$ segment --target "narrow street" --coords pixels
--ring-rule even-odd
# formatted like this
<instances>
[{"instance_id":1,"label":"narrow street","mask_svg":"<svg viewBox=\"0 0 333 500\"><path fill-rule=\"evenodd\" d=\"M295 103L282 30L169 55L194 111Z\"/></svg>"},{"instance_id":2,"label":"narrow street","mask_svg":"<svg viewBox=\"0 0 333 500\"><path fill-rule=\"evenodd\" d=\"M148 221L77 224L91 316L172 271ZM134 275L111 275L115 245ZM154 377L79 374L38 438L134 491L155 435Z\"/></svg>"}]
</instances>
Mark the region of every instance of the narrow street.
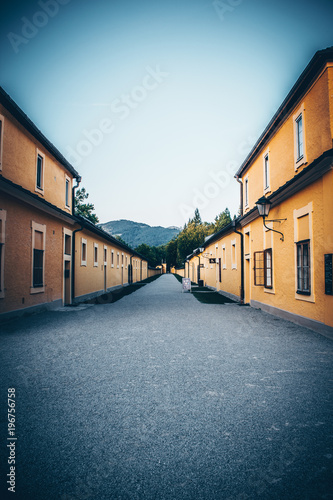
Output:
<instances>
[{"instance_id":1,"label":"narrow street","mask_svg":"<svg viewBox=\"0 0 333 500\"><path fill-rule=\"evenodd\" d=\"M1 427L1 498L32 499L209 500L284 499L332 499L333 428L332 365L333 342L317 333L254 309L233 304L202 304L189 293L182 293L181 284L171 275L164 275L115 303L65 308L8 322L0 327ZM16 495L7 492L6 475L9 471L7 440L7 388L16 388Z\"/></svg>"}]
</instances>

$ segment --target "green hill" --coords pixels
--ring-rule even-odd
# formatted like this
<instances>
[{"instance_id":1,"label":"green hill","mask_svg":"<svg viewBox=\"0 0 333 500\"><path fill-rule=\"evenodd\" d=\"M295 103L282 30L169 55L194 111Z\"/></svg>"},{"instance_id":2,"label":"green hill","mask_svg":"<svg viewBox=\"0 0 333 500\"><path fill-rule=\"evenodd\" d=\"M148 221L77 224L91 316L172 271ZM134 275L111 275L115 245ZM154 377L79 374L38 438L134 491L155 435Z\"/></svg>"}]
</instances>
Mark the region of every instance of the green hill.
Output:
<instances>
[{"instance_id":1,"label":"green hill","mask_svg":"<svg viewBox=\"0 0 333 500\"><path fill-rule=\"evenodd\" d=\"M181 229L176 227L169 227L167 228L159 226L150 226L146 224L125 220L119 220L115 221L110 221L99 225L103 230L114 236L120 236L130 247L135 248L140 244L144 243L150 246L159 246L167 243L180 232Z\"/></svg>"}]
</instances>

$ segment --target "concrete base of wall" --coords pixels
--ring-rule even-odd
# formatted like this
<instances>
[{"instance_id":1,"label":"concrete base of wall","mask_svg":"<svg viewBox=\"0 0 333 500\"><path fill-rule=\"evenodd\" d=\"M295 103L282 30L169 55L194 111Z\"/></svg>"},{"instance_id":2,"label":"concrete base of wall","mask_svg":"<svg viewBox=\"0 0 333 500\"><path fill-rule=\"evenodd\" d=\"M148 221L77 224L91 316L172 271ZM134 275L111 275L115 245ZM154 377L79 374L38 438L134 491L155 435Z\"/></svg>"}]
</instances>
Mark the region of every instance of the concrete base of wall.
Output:
<instances>
[{"instance_id":1,"label":"concrete base of wall","mask_svg":"<svg viewBox=\"0 0 333 500\"><path fill-rule=\"evenodd\" d=\"M260 309L268 313L279 317L310 329L317 332L324 336L333 340L333 328L324 324L324 323L305 317L271 306L264 303L258 302L260 301L251 300L250 305L255 308Z\"/></svg>"},{"instance_id":2,"label":"concrete base of wall","mask_svg":"<svg viewBox=\"0 0 333 500\"><path fill-rule=\"evenodd\" d=\"M33 306L28 307L7 312L0 315L2 321L6 321L15 318L42 312L57 309L63 305L61 299L52 302L40 304Z\"/></svg>"},{"instance_id":3,"label":"concrete base of wall","mask_svg":"<svg viewBox=\"0 0 333 500\"><path fill-rule=\"evenodd\" d=\"M241 298L238 296L234 294L221 290L217 290L217 288L206 285L206 287L214 291L216 291L220 294L234 301L239 302L241 301Z\"/></svg>"},{"instance_id":4,"label":"concrete base of wall","mask_svg":"<svg viewBox=\"0 0 333 500\"><path fill-rule=\"evenodd\" d=\"M104 294L120 289L129 285L127 282L126 284L122 285L118 285L113 287L109 287L105 292L105 290L101 290L97 291L87 294L76 297L73 300L73 304L78 304L82 302L96 298Z\"/></svg>"}]
</instances>

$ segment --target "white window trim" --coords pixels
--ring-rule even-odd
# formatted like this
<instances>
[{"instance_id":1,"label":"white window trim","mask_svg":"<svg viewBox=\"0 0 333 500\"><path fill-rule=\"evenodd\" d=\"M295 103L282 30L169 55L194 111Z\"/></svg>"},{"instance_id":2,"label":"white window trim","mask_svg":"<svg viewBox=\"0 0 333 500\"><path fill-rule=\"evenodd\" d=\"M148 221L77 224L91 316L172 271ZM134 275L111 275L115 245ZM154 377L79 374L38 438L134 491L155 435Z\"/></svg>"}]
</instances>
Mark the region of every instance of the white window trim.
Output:
<instances>
[{"instance_id":1,"label":"white window trim","mask_svg":"<svg viewBox=\"0 0 333 500\"><path fill-rule=\"evenodd\" d=\"M244 238L247 234L249 238L249 252L247 253L245 253L245 243L244 246L244 256L246 260L249 260L251 257L251 225L244 230Z\"/></svg>"},{"instance_id":2,"label":"white window trim","mask_svg":"<svg viewBox=\"0 0 333 500\"><path fill-rule=\"evenodd\" d=\"M103 260L106 255L106 259L107 257L107 247L105 244L103 247L104 256L103 254ZM104 266L107 266L107 260L104 260Z\"/></svg>"},{"instance_id":3,"label":"white window trim","mask_svg":"<svg viewBox=\"0 0 333 500\"><path fill-rule=\"evenodd\" d=\"M70 209L71 207L71 196L72 186L72 182L71 178L67 175L65 173L65 207L66 209ZM66 190L67 180L69 184L68 200L69 202L70 203L66 204Z\"/></svg>"},{"instance_id":4,"label":"white window trim","mask_svg":"<svg viewBox=\"0 0 333 500\"><path fill-rule=\"evenodd\" d=\"M123 269L124 267L124 254L122 251L121 257L122 255L121 266Z\"/></svg>"},{"instance_id":5,"label":"white window trim","mask_svg":"<svg viewBox=\"0 0 333 500\"><path fill-rule=\"evenodd\" d=\"M315 285L314 281L315 271L314 250L313 237L313 202L311 202L305 206L299 209L294 209L293 213L294 219L294 264L295 286L295 299L297 300L315 303L315 291L314 287ZM310 271L311 275L310 278L311 294L307 295L297 294L297 243L299 242L298 227L298 219L309 214L309 236L310 258Z\"/></svg>"},{"instance_id":6,"label":"white window trim","mask_svg":"<svg viewBox=\"0 0 333 500\"><path fill-rule=\"evenodd\" d=\"M264 249L271 249L272 251L272 284L273 282L272 288L268 288L264 287L264 292L267 293L276 295L275 294L275 275L274 254L275 254L274 249L274 232L268 229L269 228L273 229L273 222L266 222L268 228L267 228L263 226L263 233Z\"/></svg>"},{"instance_id":7,"label":"white window trim","mask_svg":"<svg viewBox=\"0 0 333 500\"><path fill-rule=\"evenodd\" d=\"M41 293L45 292L45 255L46 225L37 223L33 221L32 221L31 225L32 231L32 242L31 265L31 281L30 294L34 294ZM43 232L43 287L34 287L33 284L33 260L35 244L35 231Z\"/></svg>"},{"instance_id":8,"label":"white window trim","mask_svg":"<svg viewBox=\"0 0 333 500\"><path fill-rule=\"evenodd\" d=\"M304 102L293 115L293 121L294 143L294 166L296 172L299 167L307 163L306 145L305 118L305 111ZM297 131L297 121L300 115L302 115L302 123L303 145L303 156L298 159L297 151L298 147L297 140L298 142Z\"/></svg>"},{"instance_id":9,"label":"white window trim","mask_svg":"<svg viewBox=\"0 0 333 500\"><path fill-rule=\"evenodd\" d=\"M236 239L232 239L234 240L231 240L231 257L232 263L231 268L232 270L235 269L237 270L237 246ZM234 254L235 258L235 261L233 261L233 246L235 250Z\"/></svg>"},{"instance_id":10,"label":"white window trim","mask_svg":"<svg viewBox=\"0 0 333 500\"><path fill-rule=\"evenodd\" d=\"M98 247L99 247L98 243L95 243L94 241L93 254L93 260L94 262L93 267L98 267ZM97 262L95 259L95 250L97 247Z\"/></svg>"},{"instance_id":11,"label":"white window trim","mask_svg":"<svg viewBox=\"0 0 333 500\"><path fill-rule=\"evenodd\" d=\"M2 230L0 234L0 243L2 243L0 250L1 253L2 251L1 260L1 269L0 276L1 274L0 298L4 298L5 296L5 290L4 273L5 265L4 267L5 253L5 235L6 231L5 229L7 212L5 210L1 209L0 210L0 220L2 220Z\"/></svg>"},{"instance_id":12,"label":"white window trim","mask_svg":"<svg viewBox=\"0 0 333 500\"><path fill-rule=\"evenodd\" d=\"M120 254L121 253L117 252L117 269L121 268L120 267L119 262L120 264Z\"/></svg>"},{"instance_id":13,"label":"white window trim","mask_svg":"<svg viewBox=\"0 0 333 500\"><path fill-rule=\"evenodd\" d=\"M66 235L71 237L72 239L72 231L65 228L63 228L64 240L64 244L63 251L64 259L68 261L71 261L72 249L72 245L71 248L71 253L69 254L65 254L65 237ZM71 242L72 244L72 241Z\"/></svg>"},{"instance_id":14,"label":"white window trim","mask_svg":"<svg viewBox=\"0 0 333 500\"><path fill-rule=\"evenodd\" d=\"M248 209L249 207L249 179L248 174L244 179L244 209Z\"/></svg>"},{"instance_id":15,"label":"white window trim","mask_svg":"<svg viewBox=\"0 0 333 500\"><path fill-rule=\"evenodd\" d=\"M44 194L45 176L45 154L41 151L38 149L36 149L35 169L35 191L41 194ZM37 166L38 156L42 157L43 161L42 162L42 188L37 187Z\"/></svg>"},{"instance_id":16,"label":"white window trim","mask_svg":"<svg viewBox=\"0 0 333 500\"><path fill-rule=\"evenodd\" d=\"M222 269L227 269L226 258L226 247L223 243L222 248Z\"/></svg>"},{"instance_id":17,"label":"white window trim","mask_svg":"<svg viewBox=\"0 0 333 500\"><path fill-rule=\"evenodd\" d=\"M271 168L270 161L270 152L268 148L264 153L263 156L263 183L264 191L263 189L264 194L271 192L270 181L270 172ZM268 184L266 187L266 168L265 170L266 162L266 157L268 160Z\"/></svg>"},{"instance_id":18,"label":"white window trim","mask_svg":"<svg viewBox=\"0 0 333 500\"><path fill-rule=\"evenodd\" d=\"M114 251L115 250L111 249L111 268L114 268Z\"/></svg>"},{"instance_id":19,"label":"white window trim","mask_svg":"<svg viewBox=\"0 0 333 500\"><path fill-rule=\"evenodd\" d=\"M3 160L2 162L3 155L3 145L4 127L4 116L0 114L0 120L2 124L1 128L0 141L0 172L2 169Z\"/></svg>"},{"instance_id":20,"label":"white window trim","mask_svg":"<svg viewBox=\"0 0 333 500\"><path fill-rule=\"evenodd\" d=\"M128 255L125 255L125 269L129 268L128 267Z\"/></svg>"},{"instance_id":21,"label":"white window trim","mask_svg":"<svg viewBox=\"0 0 333 500\"><path fill-rule=\"evenodd\" d=\"M83 238L81 238L81 266L87 266L87 243L87 239ZM84 260L82 259L83 253L83 245L85 245L86 247L86 260Z\"/></svg>"}]
</instances>

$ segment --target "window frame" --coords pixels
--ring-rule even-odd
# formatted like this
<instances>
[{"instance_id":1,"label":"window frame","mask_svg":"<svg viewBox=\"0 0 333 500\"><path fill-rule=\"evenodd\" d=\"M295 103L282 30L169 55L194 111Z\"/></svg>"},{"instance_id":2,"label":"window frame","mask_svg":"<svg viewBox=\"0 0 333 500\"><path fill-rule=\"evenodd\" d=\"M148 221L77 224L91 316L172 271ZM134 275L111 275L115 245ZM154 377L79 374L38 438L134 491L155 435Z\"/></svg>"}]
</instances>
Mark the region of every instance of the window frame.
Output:
<instances>
[{"instance_id":1,"label":"window frame","mask_svg":"<svg viewBox=\"0 0 333 500\"><path fill-rule=\"evenodd\" d=\"M2 171L3 159L3 145L4 127L4 117L1 113L0 115L0 171Z\"/></svg>"},{"instance_id":2,"label":"window frame","mask_svg":"<svg viewBox=\"0 0 333 500\"><path fill-rule=\"evenodd\" d=\"M249 178L247 175L244 180L244 207L245 209L249 208Z\"/></svg>"},{"instance_id":3,"label":"window frame","mask_svg":"<svg viewBox=\"0 0 333 500\"><path fill-rule=\"evenodd\" d=\"M44 188L45 168L45 154L37 148L36 155L36 168L35 187L35 191L41 194L44 194ZM40 187L37 183L38 177L38 161L40 157L41 159L41 185Z\"/></svg>"},{"instance_id":4,"label":"window frame","mask_svg":"<svg viewBox=\"0 0 333 500\"><path fill-rule=\"evenodd\" d=\"M103 262L104 266L107 266L107 255L108 251L107 253L108 248L107 245L104 245L103 248Z\"/></svg>"},{"instance_id":5,"label":"window frame","mask_svg":"<svg viewBox=\"0 0 333 500\"><path fill-rule=\"evenodd\" d=\"M70 209L71 207L71 179L69 176L65 175L65 208ZM67 192L67 188L68 186L68 190Z\"/></svg>"},{"instance_id":6,"label":"window frame","mask_svg":"<svg viewBox=\"0 0 333 500\"><path fill-rule=\"evenodd\" d=\"M302 104L297 110L293 116L294 138L294 162L295 172L303 164L307 163L306 148L305 113L305 108L303 102ZM300 142L299 137L300 139L299 124L301 120L302 126L301 136L302 138L302 152L300 155Z\"/></svg>"},{"instance_id":7,"label":"window frame","mask_svg":"<svg viewBox=\"0 0 333 500\"><path fill-rule=\"evenodd\" d=\"M111 249L111 268L114 268L114 251L115 250Z\"/></svg>"},{"instance_id":8,"label":"window frame","mask_svg":"<svg viewBox=\"0 0 333 500\"><path fill-rule=\"evenodd\" d=\"M2 222L1 226L0 239L0 298L4 298L5 296L5 287L4 272L5 268L4 263L5 265L5 246L6 224L6 217L7 213L5 209L0 209L0 219Z\"/></svg>"},{"instance_id":9,"label":"window frame","mask_svg":"<svg viewBox=\"0 0 333 500\"><path fill-rule=\"evenodd\" d=\"M87 239L83 238L81 238L81 266L87 266ZM83 258L84 256L83 248L85 247L85 259Z\"/></svg>"},{"instance_id":10,"label":"window frame","mask_svg":"<svg viewBox=\"0 0 333 500\"><path fill-rule=\"evenodd\" d=\"M311 239L301 240L303 241L296 242L296 281L297 285L296 289L296 293L300 295L304 295L311 296ZM301 280L303 283L304 277L304 267L307 269L307 277L308 287L306 290L303 286L300 290L299 284L300 282L299 271L300 268L301 272ZM307 266L304 266L304 254L303 249L307 245ZM301 265L299 265L299 254L298 250L300 246L301 250Z\"/></svg>"},{"instance_id":11,"label":"window frame","mask_svg":"<svg viewBox=\"0 0 333 500\"><path fill-rule=\"evenodd\" d=\"M231 241L231 268L233 271L233 269L237 270L237 243L236 239L232 240Z\"/></svg>"},{"instance_id":12,"label":"window frame","mask_svg":"<svg viewBox=\"0 0 333 500\"><path fill-rule=\"evenodd\" d=\"M98 267L98 259L99 247L98 243L94 242L93 251L93 260L94 262L93 267ZM97 259L96 257L97 255Z\"/></svg>"},{"instance_id":13,"label":"window frame","mask_svg":"<svg viewBox=\"0 0 333 500\"><path fill-rule=\"evenodd\" d=\"M263 178L264 190L264 194L265 194L271 191L270 185L270 154L268 149L264 154L263 157Z\"/></svg>"},{"instance_id":14,"label":"window frame","mask_svg":"<svg viewBox=\"0 0 333 500\"><path fill-rule=\"evenodd\" d=\"M30 293L32 294L41 293L45 292L45 263L46 231L46 225L44 224L37 223L33 220L31 225L32 233L32 243L31 266L31 284ZM34 273L35 265L34 267L35 247L35 232L39 232L43 233L43 248L42 253L43 251L42 264L42 285L35 286L34 281Z\"/></svg>"},{"instance_id":15,"label":"window frame","mask_svg":"<svg viewBox=\"0 0 333 500\"><path fill-rule=\"evenodd\" d=\"M262 286L266 289L272 290L273 286L273 252L272 248L268 248L263 250L254 252L253 264L254 276L254 286ZM267 277L267 255L270 255L270 260L271 282L272 283L268 284Z\"/></svg>"},{"instance_id":16,"label":"window frame","mask_svg":"<svg viewBox=\"0 0 333 500\"><path fill-rule=\"evenodd\" d=\"M221 248L222 252L221 254L222 256L222 269L227 269L227 264L226 259L227 261L226 252L226 246L223 244Z\"/></svg>"}]
</instances>

